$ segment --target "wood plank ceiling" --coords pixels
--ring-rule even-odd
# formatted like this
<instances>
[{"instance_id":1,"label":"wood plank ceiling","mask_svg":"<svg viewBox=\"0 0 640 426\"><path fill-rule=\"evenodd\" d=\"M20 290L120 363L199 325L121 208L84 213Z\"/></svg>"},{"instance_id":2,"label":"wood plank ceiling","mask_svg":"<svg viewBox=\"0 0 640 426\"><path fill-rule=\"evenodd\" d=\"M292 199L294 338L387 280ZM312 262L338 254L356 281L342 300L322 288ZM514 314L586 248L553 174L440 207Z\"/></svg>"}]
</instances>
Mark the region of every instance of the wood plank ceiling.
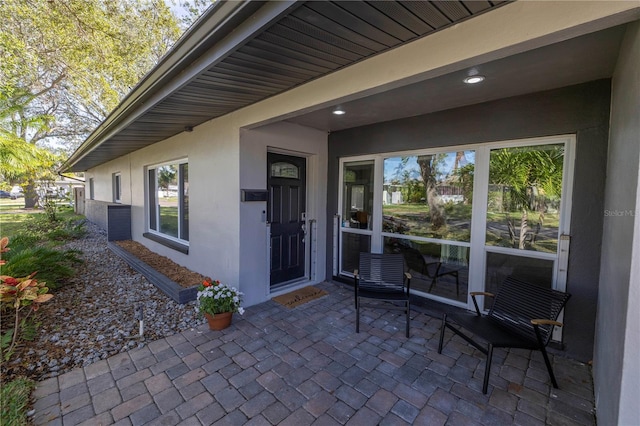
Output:
<instances>
[{"instance_id":1,"label":"wood plank ceiling","mask_svg":"<svg viewBox=\"0 0 640 426\"><path fill-rule=\"evenodd\" d=\"M459 1L388 1L302 1L287 15L260 31L247 43L243 45L158 103L120 132L100 142L97 147L69 165L72 171L82 171L180 133L188 126L192 127L300 85L354 63L442 29L502 5L504 1L463 0Z\"/></svg>"}]
</instances>

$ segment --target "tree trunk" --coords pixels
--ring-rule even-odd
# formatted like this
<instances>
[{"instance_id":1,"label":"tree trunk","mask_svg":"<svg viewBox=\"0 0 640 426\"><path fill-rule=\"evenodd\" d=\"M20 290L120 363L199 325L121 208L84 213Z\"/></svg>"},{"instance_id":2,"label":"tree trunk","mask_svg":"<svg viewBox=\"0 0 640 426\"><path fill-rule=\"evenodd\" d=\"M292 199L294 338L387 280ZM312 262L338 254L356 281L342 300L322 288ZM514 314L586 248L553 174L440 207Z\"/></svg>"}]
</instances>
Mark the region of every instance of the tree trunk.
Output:
<instances>
[{"instance_id":1,"label":"tree trunk","mask_svg":"<svg viewBox=\"0 0 640 426\"><path fill-rule=\"evenodd\" d=\"M522 212L521 221L520 233L519 240L519 249L524 250L526 247L526 239L528 234L531 230L528 225L528 215L526 209L523 208Z\"/></svg>"},{"instance_id":2,"label":"tree trunk","mask_svg":"<svg viewBox=\"0 0 640 426\"><path fill-rule=\"evenodd\" d=\"M423 156L418 156L417 161L420 167L421 174L426 190L426 196L429 207L430 216L432 229L436 230L444 226L446 222L445 213L444 209L441 204L437 193L435 172L433 165L434 155L421 155Z\"/></svg>"},{"instance_id":3,"label":"tree trunk","mask_svg":"<svg viewBox=\"0 0 640 426\"><path fill-rule=\"evenodd\" d=\"M24 194L25 208L32 208L36 207L39 198L37 193L35 189L35 182L32 180L28 180L24 186Z\"/></svg>"}]
</instances>

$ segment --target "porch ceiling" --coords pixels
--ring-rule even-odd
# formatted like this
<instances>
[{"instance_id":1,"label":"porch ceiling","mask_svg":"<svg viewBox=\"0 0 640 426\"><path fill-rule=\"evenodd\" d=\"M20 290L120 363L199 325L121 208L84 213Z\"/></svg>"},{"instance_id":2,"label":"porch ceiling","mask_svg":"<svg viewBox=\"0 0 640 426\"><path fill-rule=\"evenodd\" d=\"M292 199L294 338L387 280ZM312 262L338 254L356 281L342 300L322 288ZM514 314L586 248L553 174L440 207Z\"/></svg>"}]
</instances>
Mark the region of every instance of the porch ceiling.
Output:
<instances>
[{"instance_id":1,"label":"porch ceiling","mask_svg":"<svg viewBox=\"0 0 640 426\"><path fill-rule=\"evenodd\" d=\"M469 75L469 68L388 91L339 104L340 108L345 111L344 116L331 113L336 109L335 105L286 119L290 122L330 132L408 117L510 97L553 89L612 77L626 25L621 25L494 61L476 65L471 69L486 78L482 83L471 85L463 83L463 79Z\"/></svg>"},{"instance_id":2,"label":"porch ceiling","mask_svg":"<svg viewBox=\"0 0 640 426\"><path fill-rule=\"evenodd\" d=\"M184 130L282 92L372 56L491 10L508 2L492 0L441 1L314 1L266 2L258 9L255 2L239 2L232 18L223 20L209 31L197 48L187 54L169 73L160 75L146 87L142 82L68 160L61 168L65 171L82 171L180 133ZM196 36L209 19L212 23L225 5L221 3L212 8L186 37ZM180 52L175 48L169 56ZM196 52L204 56L193 57Z\"/></svg>"}]
</instances>

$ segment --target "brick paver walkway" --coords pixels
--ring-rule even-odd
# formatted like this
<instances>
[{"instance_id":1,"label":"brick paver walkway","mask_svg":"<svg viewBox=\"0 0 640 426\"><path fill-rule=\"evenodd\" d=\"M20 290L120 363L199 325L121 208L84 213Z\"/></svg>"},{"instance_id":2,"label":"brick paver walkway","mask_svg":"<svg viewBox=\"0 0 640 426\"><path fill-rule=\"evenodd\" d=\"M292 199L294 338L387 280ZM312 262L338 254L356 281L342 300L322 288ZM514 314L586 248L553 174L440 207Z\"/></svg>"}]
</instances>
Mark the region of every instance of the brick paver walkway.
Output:
<instances>
[{"instance_id":1,"label":"brick paver walkway","mask_svg":"<svg viewBox=\"0 0 640 426\"><path fill-rule=\"evenodd\" d=\"M483 356L459 338L446 334L446 345L442 355L436 353L441 319L429 316L425 308L415 307L412 312L411 338L404 337L403 313L364 308L360 334L356 334L352 291L339 284L324 283L320 286L330 294L290 310L272 301L247 309L244 316L235 315L232 326L221 332L209 331L205 326L150 343L143 348L124 353L39 383L35 392L35 424L138 425L244 424L259 425L402 425L494 425L511 424L534 425L595 425L592 382L589 366L557 356L552 357L560 389L551 388L541 355L522 350L495 350L488 395L481 394L484 365Z\"/></svg>"}]
</instances>

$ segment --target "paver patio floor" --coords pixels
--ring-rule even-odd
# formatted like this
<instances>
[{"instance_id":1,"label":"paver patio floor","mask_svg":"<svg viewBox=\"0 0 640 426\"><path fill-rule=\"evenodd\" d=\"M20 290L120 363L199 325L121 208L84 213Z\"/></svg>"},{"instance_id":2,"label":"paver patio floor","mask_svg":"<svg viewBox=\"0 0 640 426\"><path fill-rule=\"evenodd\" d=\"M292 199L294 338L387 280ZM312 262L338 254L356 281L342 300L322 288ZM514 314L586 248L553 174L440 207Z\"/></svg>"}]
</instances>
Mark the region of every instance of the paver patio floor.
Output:
<instances>
[{"instance_id":1,"label":"paver patio floor","mask_svg":"<svg viewBox=\"0 0 640 426\"><path fill-rule=\"evenodd\" d=\"M558 356L551 356L560 389L551 388L542 356L523 350L495 350L488 395L481 394L484 355L447 331L443 353L438 355L437 349L441 318L430 316L427 307L412 307L411 338L404 337L404 314L399 311L363 308L360 333L355 334L355 314L352 291L342 284L324 283L318 286L330 294L290 310L272 301L248 308L243 316L235 315L231 327L221 332L209 331L206 325L153 342L143 347L40 382L35 392L35 424L138 425L198 425L202 424L255 425L403 425L494 425L511 424L534 425L595 425L591 372L587 365Z\"/></svg>"}]
</instances>

